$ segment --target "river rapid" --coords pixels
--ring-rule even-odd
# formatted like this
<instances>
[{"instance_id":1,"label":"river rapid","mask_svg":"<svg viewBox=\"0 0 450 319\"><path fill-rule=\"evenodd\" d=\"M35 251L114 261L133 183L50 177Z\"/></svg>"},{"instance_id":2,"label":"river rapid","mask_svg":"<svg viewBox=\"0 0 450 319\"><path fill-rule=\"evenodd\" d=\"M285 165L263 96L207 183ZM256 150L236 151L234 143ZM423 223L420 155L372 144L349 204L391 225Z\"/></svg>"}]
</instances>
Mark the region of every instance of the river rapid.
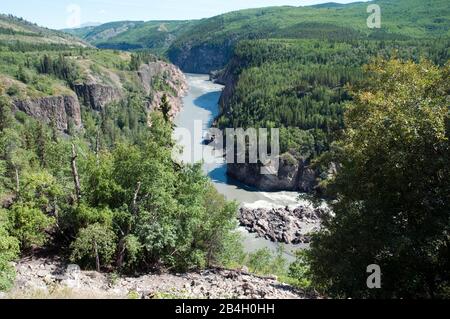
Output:
<instances>
[{"instance_id":1,"label":"river rapid","mask_svg":"<svg viewBox=\"0 0 450 319\"><path fill-rule=\"evenodd\" d=\"M191 134L186 134L177 137L178 145L185 150L182 160L186 163L192 163L201 161L202 153L212 153L212 146L203 145L204 136L197 133L200 126L205 133L212 125L214 120L219 114L219 108L218 104L223 87L210 81L208 75L186 74L189 90L183 101L183 108L175 120L175 127L187 130ZM251 187L246 186L226 175L226 165L222 156L216 156L214 163L203 163L204 171L211 179L219 193L223 194L227 199L237 201L239 205L254 208L264 208L294 206L301 204L298 199L299 193L295 192L263 192ZM273 251L277 249L278 245L262 238L258 238L253 234L248 233L244 228L240 227L239 230L242 234L244 248L248 253L266 247ZM301 247L283 244L285 249L285 258L289 261L294 261L293 252Z\"/></svg>"}]
</instances>

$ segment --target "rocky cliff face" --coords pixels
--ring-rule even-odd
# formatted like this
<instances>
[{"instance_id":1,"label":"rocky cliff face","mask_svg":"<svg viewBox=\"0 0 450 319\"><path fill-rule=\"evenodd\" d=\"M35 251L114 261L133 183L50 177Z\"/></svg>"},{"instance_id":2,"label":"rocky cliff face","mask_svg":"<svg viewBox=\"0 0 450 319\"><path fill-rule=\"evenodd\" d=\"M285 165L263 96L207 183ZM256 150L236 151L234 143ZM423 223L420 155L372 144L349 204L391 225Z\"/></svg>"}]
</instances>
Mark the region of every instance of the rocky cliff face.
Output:
<instances>
[{"instance_id":1,"label":"rocky cliff face","mask_svg":"<svg viewBox=\"0 0 450 319\"><path fill-rule=\"evenodd\" d=\"M172 109L172 116L175 116L182 108L182 97L188 92L188 86L186 78L183 72L179 68L172 64L159 61L143 65L142 65L138 72L140 82L146 94L150 96L150 100L148 104L148 108L150 111L157 110L160 106L161 100L164 94L166 94L169 103ZM168 88L168 90L161 91L153 89L156 81L163 81Z\"/></svg>"},{"instance_id":2,"label":"rocky cliff face","mask_svg":"<svg viewBox=\"0 0 450 319\"><path fill-rule=\"evenodd\" d=\"M80 129L82 125L80 105L77 97L68 95L69 96L52 96L34 99L22 100L13 101L14 109L24 112L24 113L48 124L54 121L57 128L62 131L67 131L70 125L73 125L75 129Z\"/></svg>"},{"instance_id":3,"label":"rocky cliff face","mask_svg":"<svg viewBox=\"0 0 450 319\"><path fill-rule=\"evenodd\" d=\"M80 99L84 105L88 106L92 109L98 111L102 110L109 104L120 100L123 98L123 94L120 89L115 87L94 83L84 83L75 85L74 91Z\"/></svg>"},{"instance_id":4,"label":"rocky cliff face","mask_svg":"<svg viewBox=\"0 0 450 319\"><path fill-rule=\"evenodd\" d=\"M193 45L189 43L185 43L180 47L173 47L169 50L168 54L171 61L173 63L179 67L185 72L190 73L201 73L206 74L212 71L222 69L231 58L233 50L233 40L227 40L226 42L220 45L205 43L197 45Z\"/></svg>"},{"instance_id":5,"label":"rocky cliff face","mask_svg":"<svg viewBox=\"0 0 450 319\"><path fill-rule=\"evenodd\" d=\"M238 70L242 67L241 62L237 58L233 58L227 66L226 68L220 71L211 73L211 79L217 83L224 85L224 88L220 97L219 104L223 113L227 113L230 99L231 99L234 94L236 84L238 81L239 72Z\"/></svg>"},{"instance_id":6,"label":"rocky cliff face","mask_svg":"<svg viewBox=\"0 0 450 319\"><path fill-rule=\"evenodd\" d=\"M250 164L246 163L242 164L228 164L227 169L227 174L233 178L246 184L257 188L264 191L291 191L312 192L317 185L317 180L319 176L319 172L309 167L307 162L303 160L298 160L287 154L285 154L280 157L280 164L278 174L274 175L266 175L260 174L261 165L257 164Z\"/></svg>"},{"instance_id":7,"label":"rocky cliff face","mask_svg":"<svg viewBox=\"0 0 450 319\"><path fill-rule=\"evenodd\" d=\"M55 122L56 126L58 130L67 132L70 125L77 129L82 129L82 122L80 104L81 104L95 111L101 111L110 104L121 100L126 97L126 92L122 86L118 76L114 74L110 75L113 79L110 85L104 84L92 77L85 83L77 84L74 86L72 95L52 96L31 99L15 100L13 104L15 109L23 112L45 123ZM172 107L172 117L182 109L182 97L186 94L188 87L186 79L182 71L174 65L160 61L141 66L140 70L133 75L138 80L142 90L149 96L148 109L150 111L158 109L163 95L166 93L169 102ZM154 89L155 81L163 81L164 85L164 89Z\"/></svg>"}]
</instances>

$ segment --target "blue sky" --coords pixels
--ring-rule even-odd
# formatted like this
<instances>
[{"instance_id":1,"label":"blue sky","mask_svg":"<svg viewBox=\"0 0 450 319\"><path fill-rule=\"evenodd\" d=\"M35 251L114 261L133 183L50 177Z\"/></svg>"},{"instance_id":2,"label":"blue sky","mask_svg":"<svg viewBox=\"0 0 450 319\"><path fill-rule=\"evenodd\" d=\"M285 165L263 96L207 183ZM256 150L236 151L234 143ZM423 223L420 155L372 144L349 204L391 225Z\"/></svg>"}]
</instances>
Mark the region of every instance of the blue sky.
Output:
<instances>
[{"instance_id":1,"label":"blue sky","mask_svg":"<svg viewBox=\"0 0 450 319\"><path fill-rule=\"evenodd\" d=\"M118 0L1 0L0 13L9 13L50 28L61 29L91 22L105 22L123 20L169 20L196 19L208 17L235 10L280 5L302 6L333 1L343 3L356 2L354 0L236 0Z\"/></svg>"}]
</instances>

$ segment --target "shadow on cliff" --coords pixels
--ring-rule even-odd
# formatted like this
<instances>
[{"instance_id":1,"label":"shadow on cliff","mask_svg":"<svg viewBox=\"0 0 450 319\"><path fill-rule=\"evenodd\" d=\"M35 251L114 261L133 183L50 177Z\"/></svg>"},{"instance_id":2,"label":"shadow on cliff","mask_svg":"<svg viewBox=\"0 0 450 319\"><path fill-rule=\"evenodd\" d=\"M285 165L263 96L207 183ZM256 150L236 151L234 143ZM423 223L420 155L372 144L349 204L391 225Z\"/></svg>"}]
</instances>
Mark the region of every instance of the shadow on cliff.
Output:
<instances>
[{"instance_id":1,"label":"shadow on cliff","mask_svg":"<svg viewBox=\"0 0 450 319\"><path fill-rule=\"evenodd\" d=\"M257 188L249 186L227 175L227 171L226 164L222 166L218 167L209 172L208 175L213 182L219 184L225 184L235 186L246 191L251 192L261 192Z\"/></svg>"},{"instance_id":2,"label":"shadow on cliff","mask_svg":"<svg viewBox=\"0 0 450 319\"><path fill-rule=\"evenodd\" d=\"M221 91L216 91L214 92L210 92L200 96L193 101L194 105L208 111L212 113L212 117L209 124L213 124L212 123L216 118L219 114L219 109L218 105L221 94Z\"/></svg>"}]
</instances>

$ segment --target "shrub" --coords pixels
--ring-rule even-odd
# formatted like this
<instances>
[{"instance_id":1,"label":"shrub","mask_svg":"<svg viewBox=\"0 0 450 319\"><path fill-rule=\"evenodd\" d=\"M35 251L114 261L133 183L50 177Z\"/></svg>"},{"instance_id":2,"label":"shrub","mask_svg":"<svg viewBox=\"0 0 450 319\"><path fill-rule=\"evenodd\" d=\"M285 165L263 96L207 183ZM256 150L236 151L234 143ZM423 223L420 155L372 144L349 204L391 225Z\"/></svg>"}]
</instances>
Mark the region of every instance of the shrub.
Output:
<instances>
[{"instance_id":1,"label":"shrub","mask_svg":"<svg viewBox=\"0 0 450 319\"><path fill-rule=\"evenodd\" d=\"M33 246L41 246L45 244L48 238L46 231L53 223L54 219L44 214L40 209L21 203L16 203L9 210L9 217L11 228L11 234L20 240L22 249L27 249Z\"/></svg>"},{"instance_id":2,"label":"shrub","mask_svg":"<svg viewBox=\"0 0 450 319\"><path fill-rule=\"evenodd\" d=\"M72 262L76 262L87 268L100 270L100 267L111 265L116 249L116 236L110 227L96 223L97 224L90 225L80 231L76 239L71 245L72 253L70 258Z\"/></svg>"},{"instance_id":3,"label":"shrub","mask_svg":"<svg viewBox=\"0 0 450 319\"><path fill-rule=\"evenodd\" d=\"M9 96L14 97L19 95L20 93L20 88L16 85L11 85L7 90L6 92Z\"/></svg>"},{"instance_id":4,"label":"shrub","mask_svg":"<svg viewBox=\"0 0 450 319\"><path fill-rule=\"evenodd\" d=\"M284 248L282 245L278 245L276 253L267 248L260 249L254 252L247 255L243 263L248 267L250 272L262 275L275 275L283 277L287 277L287 261L284 257Z\"/></svg>"},{"instance_id":5,"label":"shrub","mask_svg":"<svg viewBox=\"0 0 450 319\"><path fill-rule=\"evenodd\" d=\"M14 268L10 264L10 262L17 258L19 254L19 242L16 238L11 236L6 229L8 225L7 212L4 210L0 210L0 291L6 290L10 288L15 276L15 272Z\"/></svg>"},{"instance_id":6,"label":"shrub","mask_svg":"<svg viewBox=\"0 0 450 319\"><path fill-rule=\"evenodd\" d=\"M129 235L124 238L125 263L125 267L129 269L131 269L135 268L142 257L142 252L143 248L137 237L133 235Z\"/></svg>"},{"instance_id":7,"label":"shrub","mask_svg":"<svg viewBox=\"0 0 450 319\"><path fill-rule=\"evenodd\" d=\"M303 289L307 289L311 288L311 281L309 277L309 270L310 272L309 264L307 258L307 253L301 250L296 252L296 260L289 267L289 274L288 272L289 277L295 281L291 283L298 287Z\"/></svg>"}]
</instances>

